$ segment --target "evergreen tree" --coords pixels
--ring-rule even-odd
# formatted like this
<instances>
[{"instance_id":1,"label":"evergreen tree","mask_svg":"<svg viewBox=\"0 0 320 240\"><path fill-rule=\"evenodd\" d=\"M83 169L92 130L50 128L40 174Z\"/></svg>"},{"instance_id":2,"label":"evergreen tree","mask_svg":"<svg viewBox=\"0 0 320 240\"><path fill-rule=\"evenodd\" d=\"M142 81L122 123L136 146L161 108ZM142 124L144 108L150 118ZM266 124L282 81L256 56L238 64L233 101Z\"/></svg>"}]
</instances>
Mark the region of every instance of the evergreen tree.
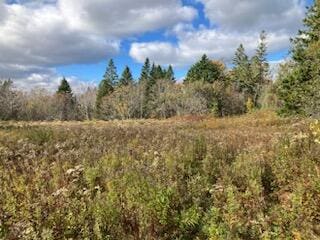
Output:
<instances>
[{"instance_id":1,"label":"evergreen tree","mask_svg":"<svg viewBox=\"0 0 320 240\"><path fill-rule=\"evenodd\" d=\"M118 77L116 68L112 59L110 59L105 73L102 80L99 85L98 90L96 102L96 106L97 114L99 115L102 102L102 99L106 96L110 95L114 90L114 87L117 85L118 81Z\"/></svg>"},{"instance_id":2,"label":"evergreen tree","mask_svg":"<svg viewBox=\"0 0 320 240\"><path fill-rule=\"evenodd\" d=\"M171 81L174 82L175 82L175 78L173 69L171 65L170 64L166 72L165 73L165 77L166 79Z\"/></svg>"},{"instance_id":3,"label":"evergreen tree","mask_svg":"<svg viewBox=\"0 0 320 240\"><path fill-rule=\"evenodd\" d=\"M151 69L150 74L151 85L154 85L158 79L159 80L165 78L165 73L161 66L159 65L157 65L153 64Z\"/></svg>"},{"instance_id":4,"label":"evergreen tree","mask_svg":"<svg viewBox=\"0 0 320 240\"><path fill-rule=\"evenodd\" d=\"M62 79L57 91L58 94L72 94L72 91L70 86L68 82L65 78L64 76L63 79Z\"/></svg>"},{"instance_id":5,"label":"evergreen tree","mask_svg":"<svg viewBox=\"0 0 320 240\"><path fill-rule=\"evenodd\" d=\"M232 79L235 83L239 91L245 94L249 101L253 102L254 107L258 107L258 101L261 95L263 87L268 83L269 63L268 65L267 56L266 33L263 31L260 35L260 39L259 44L256 50L256 54L249 60L249 57L246 55L244 46L241 44L237 49L233 61L234 67L232 73Z\"/></svg>"},{"instance_id":6,"label":"evergreen tree","mask_svg":"<svg viewBox=\"0 0 320 240\"><path fill-rule=\"evenodd\" d=\"M127 86L133 83L133 78L130 68L127 66L126 66L119 81L119 86Z\"/></svg>"},{"instance_id":7,"label":"evergreen tree","mask_svg":"<svg viewBox=\"0 0 320 240\"><path fill-rule=\"evenodd\" d=\"M59 116L60 120L64 121L68 120L75 119L77 118L76 105L76 100L73 96L72 90L68 82L65 78L63 78L60 84L56 93L57 101L57 107L59 114Z\"/></svg>"},{"instance_id":8,"label":"evergreen tree","mask_svg":"<svg viewBox=\"0 0 320 240\"><path fill-rule=\"evenodd\" d=\"M141 83L145 83L149 81L150 77L150 70L151 72L150 65L150 61L148 57L145 61L145 62L142 68L141 75L139 79L140 84Z\"/></svg>"},{"instance_id":9,"label":"evergreen tree","mask_svg":"<svg viewBox=\"0 0 320 240\"><path fill-rule=\"evenodd\" d=\"M257 49L256 48L256 53L252 60L253 74L254 79L255 77L255 82L260 85L261 85L265 84L268 80L269 68L269 64L267 60L267 53L266 34L263 30L260 36L260 42Z\"/></svg>"},{"instance_id":10,"label":"evergreen tree","mask_svg":"<svg viewBox=\"0 0 320 240\"><path fill-rule=\"evenodd\" d=\"M150 60L147 58L142 68L141 75L139 79L140 99L140 118L147 117L148 115L148 103L150 99L151 91L151 70L153 69L150 69Z\"/></svg>"},{"instance_id":11,"label":"evergreen tree","mask_svg":"<svg viewBox=\"0 0 320 240\"><path fill-rule=\"evenodd\" d=\"M292 41L293 45L292 51L292 62L289 63L284 67L285 71L281 72L278 84L278 90L277 88L278 95L283 104L281 111L284 114L296 114L313 115L320 116L320 110L319 108L320 104L320 72L319 68L320 62L320 0L315 0L313 6L309 8L305 19L304 20L304 29L299 31L298 36Z\"/></svg>"},{"instance_id":12,"label":"evergreen tree","mask_svg":"<svg viewBox=\"0 0 320 240\"><path fill-rule=\"evenodd\" d=\"M193 65L188 72L184 83L188 83L200 81L210 83L212 83L218 80L220 80L223 75L223 72L221 71L221 67L216 64L215 64L205 55L203 55L200 61Z\"/></svg>"},{"instance_id":13,"label":"evergreen tree","mask_svg":"<svg viewBox=\"0 0 320 240\"><path fill-rule=\"evenodd\" d=\"M119 80L116 67L114 63L113 59L110 59L108 65L108 67L107 67L105 75L104 74L104 79L109 82L110 85L114 87L118 84L118 80Z\"/></svg>"},{"instance_id":14,"label":"evergreen tree","mask_svg":"<svg viewBox=\"0 0 320 240\"><path fill-rule=\"evenodd\" d=\"M252 88L251 90L250 83L252 78L251 73L251 68L249 59L245 52L245 47L241 44L240 44L235 53L235 55L233 59L233 63L234 67L232 71L232 76L237 88L240 92L252 93Z\"/></svg>"},{"instance_id":15,"label":"evergreen tree","mask_svg":"<svg viewBox=\"0 0 320 240\"><path fill-rule=\"evenodd\" d=\"M251 61L252 78L252 90L253 88L252 94L253 94L252 98L254 106L258 107L258 99L260 98L262 91L263 87L268 83L269 65L268 61L267 60L267 53L266 34L264 30L260 35L260 41L258 47L257 47L255 56L253 57Z\"/></svg>"},{"instance_id":16,"label":"evergreen tree","mask_svg":"<svg viewBox=\"0 0 320 240\"><path fill-rule=\"evenodd\" d=\"M148 82L148 87L151 88L153 84L154 85L156 83L157 77L157 68L155 64L153 62L150 72L150 78Z\"/></svg>"},{"instance_id":17,"label":"evergreen tree","mask_svg":"<svg viewBox=\"0 0 320 240\"><path fill-rule=\"evenodd\" d=\"M162 65L158 65L156 68L156 72L155 76L157 80L162 79L166 76L165 75L163 70L161 66Z\"/></svg>"}]
</instances>

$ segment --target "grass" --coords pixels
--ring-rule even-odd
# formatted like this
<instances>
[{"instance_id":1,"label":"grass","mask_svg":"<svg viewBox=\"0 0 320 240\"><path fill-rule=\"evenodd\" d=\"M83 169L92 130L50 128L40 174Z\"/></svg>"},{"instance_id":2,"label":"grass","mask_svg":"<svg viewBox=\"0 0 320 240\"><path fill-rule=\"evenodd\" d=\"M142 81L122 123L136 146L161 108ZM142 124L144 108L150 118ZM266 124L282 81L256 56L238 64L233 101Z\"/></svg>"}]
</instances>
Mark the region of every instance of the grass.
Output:
<instances>
[{"instance_id":1,"label":"grass","mask_svg":"<svg viewBox=\"0 0 320 240\"><path fill-rule=\"evenodd\" d=\"M0 239L212 239L320 239L320 145L318 141L318 125L307 119L279 118L272 112L257 112L245 116L220 119L205 117L182 117L160 121L152 120L98 122L0 122Z\"/></svg>"}]
</instances>

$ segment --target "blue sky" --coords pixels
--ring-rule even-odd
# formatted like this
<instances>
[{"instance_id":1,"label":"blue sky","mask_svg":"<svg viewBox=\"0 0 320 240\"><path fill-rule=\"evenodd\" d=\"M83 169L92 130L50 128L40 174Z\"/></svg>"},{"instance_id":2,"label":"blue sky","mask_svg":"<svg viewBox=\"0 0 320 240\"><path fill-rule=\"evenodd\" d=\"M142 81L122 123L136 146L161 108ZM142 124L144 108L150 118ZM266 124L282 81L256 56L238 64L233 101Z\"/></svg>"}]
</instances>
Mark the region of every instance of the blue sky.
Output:
<instances>
[{"instance_id":1,"label":"blue sky","mask_svg":"<svg viewBox=\"0 0 320 240\"><path fill-rule=\"evenodd\" d=\"M57 69L60 75L69 76L73 75L86 81L92 81L96 82L101 79L105 71L108 60L108 58L98 63L92 64L87 64L77 65L77 64L58 67ZM135 78L138 79L142 68L142 64L136 61L130 57L129 53L131 41L130 39L124 39L120 53L112 57L116 64L120 76L126 65L129 66ZM161 30L152 31L136 36L137 40L142 42L155 41L160 41L164 40L176 44L178 40L174 36L166 34L166 29L159 29ZM192 21L192 25L197 28L201 25L210 26L209 20L205 17L204 10L204 5L199 2L197 2L190 0L185 0L182 4L191 6L197 9L199 15ZM177 79L181 79L185 76L189 66L180 66L174 68L176 77Z\"/></svg>"},{"instance_id":2,"label":"blue sky","mask_svg":"<svg viewBox=\"0 0 320 240\"><path fill-rule=\"evenodd\" d=\"M288 50L290 46L289 38L294 36L301 25L305 11L305 7L312 4L313 0L163 0L55 0L0 0L0 39L8 39L8 41L0 40L0 73L0 78L12 77L19 87L26 88L36 87L53 88L57 85L61 76L67 77L75 87L82 85L99 83L104 72L109 59L113 58L116 64L120 75L126 64L130 67L135 77L139 77L142 63L146 57L158 64L166 65L170 64L174 65L177 80L183 78L190 66L205 53L211 58L222 60L229 64L236 47L242 42L245 46L249 55L253 54L261 30L266 30L268 34L269 52L269 60L275 64L288 56Z\"/></svg>"}]
</instances>

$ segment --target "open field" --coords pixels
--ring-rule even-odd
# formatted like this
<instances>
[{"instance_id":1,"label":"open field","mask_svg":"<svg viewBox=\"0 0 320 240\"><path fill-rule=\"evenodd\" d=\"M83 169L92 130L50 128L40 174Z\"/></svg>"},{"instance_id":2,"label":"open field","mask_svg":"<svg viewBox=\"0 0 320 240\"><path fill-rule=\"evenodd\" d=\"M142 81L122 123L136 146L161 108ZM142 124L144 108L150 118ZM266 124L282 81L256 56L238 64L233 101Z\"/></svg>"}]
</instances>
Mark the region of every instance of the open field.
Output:
<instances>
[{"instance_id":1,"label":"open field","mask_svg":"<svg viewBox=\"0 0 320 240\"><path fill-rule=\"evenodd\" d=\"M161 121L149 120L101 122L4 122L0 123L0 239L193 239L320 239L320 146L317 125L310 129L311 120L278 117L272 112L258 112L244 116L221 119L194 117L177 118Z\"/></svg>"}]
</instances>

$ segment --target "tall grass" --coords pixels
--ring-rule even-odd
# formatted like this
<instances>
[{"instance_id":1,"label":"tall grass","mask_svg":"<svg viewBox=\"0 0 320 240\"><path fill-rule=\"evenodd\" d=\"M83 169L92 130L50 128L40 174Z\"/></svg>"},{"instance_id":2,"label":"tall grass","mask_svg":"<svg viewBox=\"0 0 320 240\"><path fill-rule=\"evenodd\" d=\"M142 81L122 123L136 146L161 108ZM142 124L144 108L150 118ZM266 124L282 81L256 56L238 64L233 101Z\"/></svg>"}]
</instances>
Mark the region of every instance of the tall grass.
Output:
<instances>
[{"instance_id":1,"label":"tall grass","mask_svg":"<svg viewBox=\"0 0 320 240\"><path fill-rule=\"evenodd\" d=\"M246 116L221 119L203 118L179 118L162 121L137 121L46 123L2 123L0 129L0 239L200 239L320 239L320 163L319 124L310 125L310 121L298 119L280 119L271 112L258 112Z\"/></svg>"}]
</instances>

